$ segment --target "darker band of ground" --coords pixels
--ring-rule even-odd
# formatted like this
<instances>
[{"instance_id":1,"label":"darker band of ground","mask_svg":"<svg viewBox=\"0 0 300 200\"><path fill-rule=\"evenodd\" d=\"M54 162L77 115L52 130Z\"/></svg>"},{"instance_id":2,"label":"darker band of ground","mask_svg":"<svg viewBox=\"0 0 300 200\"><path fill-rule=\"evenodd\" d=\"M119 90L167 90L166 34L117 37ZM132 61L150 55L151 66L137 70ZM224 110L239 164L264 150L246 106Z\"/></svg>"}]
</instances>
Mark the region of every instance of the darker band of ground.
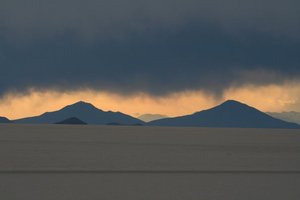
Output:
<instances>
[{"instance_id":1,"label":"darker band of ground","mask_svg":"<svg viewBox=\"0 0 300 200\"><path fill-rule=\"evenodd\" d=\"M27 169L29 170L0 170L0 174L300 174L300 170L84 170L76 169L72 170L62 169L41 169L33 170Z\"/></svg>"}]
</instances>

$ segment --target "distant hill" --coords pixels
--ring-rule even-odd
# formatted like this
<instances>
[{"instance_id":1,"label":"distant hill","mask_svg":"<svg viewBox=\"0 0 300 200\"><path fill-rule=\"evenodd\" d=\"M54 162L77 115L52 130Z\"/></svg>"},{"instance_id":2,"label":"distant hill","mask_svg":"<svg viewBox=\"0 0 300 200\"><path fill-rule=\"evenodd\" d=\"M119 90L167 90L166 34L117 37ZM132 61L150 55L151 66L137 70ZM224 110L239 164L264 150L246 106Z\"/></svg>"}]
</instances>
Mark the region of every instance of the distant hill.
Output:
<instances>
[{"instance_id":1,"label":"distant hill","mask_svg":"<svg viewBox=\"0 0 300 200\"><path fill-rule=\"evenodd\" d=\"M165 115L155 114L145 114L140 116L137 118L145 122L148 122L160 119L167 118L169 117Z\"/></svg>"},{"instance_id":2,"label":"distant hill","mask_svg":"<svg viewBox=\"0 0 300 200\"><path fill-rule=\"evenodd\" d=\"M12 123L12 121L11 121L5 117L0 117L0 123Z\"/></svg>"},{"instance_id":3,"label":"distant hill","mask_svg":"<svg viewBox=\"0 0 300 200\"><path fill-rule=\"evenodd\" d=\"M185 126L208 127L220 127L243 128L285 128L289 129L300 128L300 125L293 123L286 122L272 117L254 108L242 103L233 100L229 100L216 107L189 115L185 116L156 120L148 123L148 125L163 126Z\"/></svg>"},{"instance_id":4,"label":"distant hill","mask_svg":"<svg viewBox=\"0 0 300 200\"><path fill-rule=\"evenodd\" d=\"M55 123L56 124L62 124L77 125L86 125L88 124L79 119L75 117L71 117L71 118L66 119L62 121Z\"/></svg>"},{"instance_id":5,"label":"distant hill","mask_svg":"<svg viewBox=\"0 0 300 200\"><path fill-rule=\"evenodd\" d=\"M52 112L47 112L39 116L26 118L15 120L15 123L19 123L42 124L53 124L64 120L73 117L75 117L83 121L88 124L97 124L101 125L111 123L113 122L125 125L138 124L144 124L144 122L140 120L125 114L118 112L112 112L110 111L106 112L99 109L92 105L92 104L80 101L74 104L65 107L60 110Z\"/></svg>"},{"instance_id":6,"label":"distant hill","mask_svg":"<svg viewBox=\"0 0 300 200\"><path fill-rule=\"evenodd\" d=\"M274 112L270 112L266 113L276 118L284 120L290 122L292 122L300 124L300 114L299 112L295 112L293 111L291 112L284 112L278 113Z\"/></svg>"}]
</instances>

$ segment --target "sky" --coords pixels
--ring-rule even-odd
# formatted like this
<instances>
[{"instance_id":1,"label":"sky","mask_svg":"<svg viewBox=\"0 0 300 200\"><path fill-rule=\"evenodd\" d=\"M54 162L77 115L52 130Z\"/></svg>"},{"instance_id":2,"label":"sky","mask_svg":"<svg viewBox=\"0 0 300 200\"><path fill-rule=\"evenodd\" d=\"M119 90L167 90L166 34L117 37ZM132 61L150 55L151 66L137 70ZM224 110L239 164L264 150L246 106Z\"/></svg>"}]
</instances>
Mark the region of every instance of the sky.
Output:
<instances>
[{"instance_id":1,"label":"sky","mask_svg":"<svg viewBox=\"0 0 300 200\"><path fill-rule=\"evenodd\" d=\"M0 3L0 115L8 117L12 119L40 114L46 111L55 110L79 100L87 100L103 110L116 110L136 116L146 113L155 113L173 116L188 114L214 106L227 99L233 99L245 102L264 111L300 111L300 2L296 0L156 0L149 1L137 0L3 0Z\"/></svg>"}]
</instances>

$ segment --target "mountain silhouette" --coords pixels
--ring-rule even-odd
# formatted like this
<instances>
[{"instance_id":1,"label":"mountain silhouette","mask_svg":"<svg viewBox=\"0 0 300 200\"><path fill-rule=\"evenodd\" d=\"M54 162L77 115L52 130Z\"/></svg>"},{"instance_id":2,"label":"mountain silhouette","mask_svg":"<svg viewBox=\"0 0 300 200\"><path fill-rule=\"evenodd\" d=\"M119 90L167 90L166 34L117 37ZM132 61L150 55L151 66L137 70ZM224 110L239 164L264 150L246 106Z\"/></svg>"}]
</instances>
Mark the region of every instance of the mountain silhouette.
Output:
<instances>
[{"instance_id":1,"label":"mountain silhouette","mask_svg":"<svg viewBox=\"0 0 300 200\"><path fill-rule=\"evenodd\" d=\"M52 112L47 112L39 116L26 118L15 120L16 123L44 124L53 124L64 120L70 118L75 117L83 121L88 124L95 124L102 125L107 124L113 122L125 125L128 125L140 123L142 124L145 123L140 120L125 114L118 112L114 112L110 111L106 112L99 109L92 105L92 104L81 101L74 104L65 107L60 110Z\"/></svg>"},{"instance_id":2,"label":"mountain silhouette","mask_svg":"<svg viewBox=\"0 0 300 200\"><path fill-rule=\"evenodd\" d=\"M12 121L11 121L5 117L0 117L0 123L12 123Z\"/></svg>"},{"instance_id":3,"label":"mountain silhouette","mask_svg":"<svg viewBox=\"0 0 300 200\"><path fill-rule=\"evenodd\" d=\"M245 128L286 128L291 129L296 128L300 128L300 125L293 123L286 122L282 120L274 118L254 108L240 102L232 100L228 100L220 105L210 109L195 113L191 115L183 116L179 117L156 120L148 123L148 125L163 126L185 126L208 127L212 127Z\"/></svg>"},{"instance_id":4,"label":"mountain silhouette","mask_svg":"<svg viewBox=\"0 0 300 200\"><path fill-rule=\"evenodd\" d=\"M137 118L145 122L148 122L160 119L167 118L169 117L165 115L155 114L144 114L140 116Z\"/></svg>"},{"instance_id":5,"label":"mountain silhouette","mask_svg":"<svg viewBox=\"0 0 300 200\"><path fill-rule=\"evenodd\" d=\"M73 125L86 125L88 124L79 119L75 117L71 117L71 118L66 119L62 121L55 123L56 124L64 124L68 125L66 124Z\"/></svg>"}]
</instances>

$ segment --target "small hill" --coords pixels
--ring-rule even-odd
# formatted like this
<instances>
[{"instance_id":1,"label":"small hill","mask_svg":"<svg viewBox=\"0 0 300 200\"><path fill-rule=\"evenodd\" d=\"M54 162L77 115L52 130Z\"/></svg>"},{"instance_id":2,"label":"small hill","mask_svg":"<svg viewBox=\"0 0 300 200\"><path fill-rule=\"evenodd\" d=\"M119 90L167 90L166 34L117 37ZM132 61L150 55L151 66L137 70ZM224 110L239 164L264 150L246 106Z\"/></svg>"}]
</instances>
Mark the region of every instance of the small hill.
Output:
<instances>
[{"instance_id":1,"label":"small hill","mask_svg":"<svg viewBox=\"0 0 300 200\"><path fill-rule=\"evenodd\" d=\"M160 119L167 118L169 117L165 115L155 114L145 114L140 116L137 118L145 122L148 122Z\"/></svg>"},{"instance_id":2,"label":"small hill","mask_svg":"<svg viewBox=\"0 0 300 200\"><path fill-rule=\"evenodd\" d=\"M284 128L291 129L300 128L299 124L286 122L282 120L274 118L256 109L245 104L241 103L237 101L229 100L213 108L185 116L156 120L148 123L148 125L163 126L185 126L208 127L217 127L240 128Z\"/></svg>"},{"instance_id":3,"label":"small hill","mask_svg":"<svg viewBox=\"0 0 300 200\"><path fill-rule=\"evenodd\" d=\"M25 124L23 123L38 124L53 124L57 122L60 122L66 119L70 118L75 117L83 121L88 124L95 124L102 125L107 124L113 122L125 125L135 124L139 123L143 124L144 122L131 116L124 114L120 112L104 111L93 106L92 104L80 101L74 104L65 107L57 111L51 112L47 112L39 116L20 119L14 122L19 123Z\"/></svg>"},{"instance_id":4,"label":"small hill","mask_svg":"<svg viewBox=\"0 0 300 200\"><path fill-rule=\"evenodd\" d=\"M75 117L71 117L71 118L66 119L60 122L54 123L57 124L64 124L68 125L66 124L73 125L86 125L88 124L79 119Z\"/></svg>"}]
</instances>

